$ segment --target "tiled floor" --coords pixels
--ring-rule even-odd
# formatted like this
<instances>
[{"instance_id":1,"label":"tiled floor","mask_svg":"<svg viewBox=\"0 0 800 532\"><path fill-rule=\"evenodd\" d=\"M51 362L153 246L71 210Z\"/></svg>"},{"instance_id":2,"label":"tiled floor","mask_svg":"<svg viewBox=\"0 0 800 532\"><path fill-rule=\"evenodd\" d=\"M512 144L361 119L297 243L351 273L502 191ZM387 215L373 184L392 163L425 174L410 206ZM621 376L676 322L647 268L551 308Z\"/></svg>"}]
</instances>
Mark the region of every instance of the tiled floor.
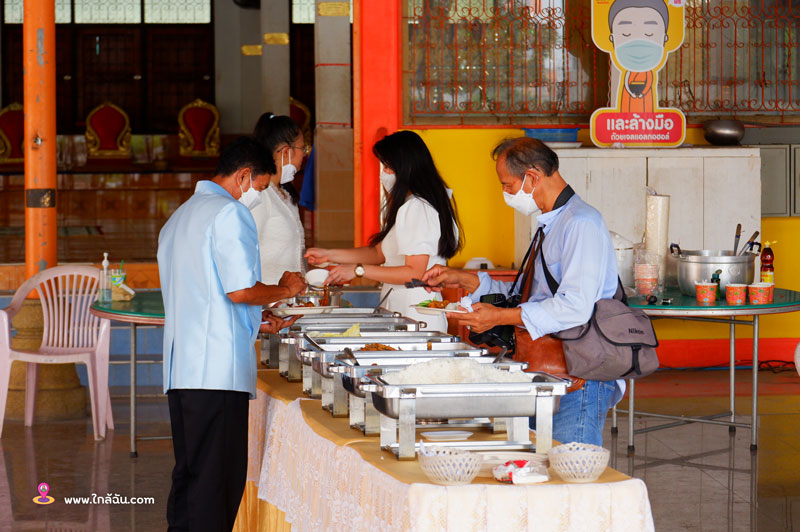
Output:
<instances>
[{"instance_id":1,"label":"tiled floor","mask_svg":"<svg viewBox=\"0 0 800 532\"><path fill-rule=\"evenodd\" d=\"M621 414L619 435L611 435L610 422L606 425L605 445L612 450L612 466L646 481L657 531L800 531L800 392L800 378L795 371L776 374L760 372L760 440L758 453L749 452L750 431L742 428L731 434L726 427L694 424L637 435L635 456L627 457L627 418ZM89 419L36 425L30 430L15 422L7 422L0 445L0 530L44 530L58 522L87 523L83 529L99 532L150 531L165 530L165 509L173 461L170 441L140 441L138 459L129 458L128 408L124 400L114 401L116 429L105 442L94 443ZM726 409L727 371L680 372L672 371L656 374L637 385L637 409L663 413L710 414ZM138 411L140 435L169 433L168 414L164 399L142 399ZM92 493L128 497L153 497L154 504L130 505L67 505L59 498L74 496L91 497ZM59 501L47 507L32 504L39 481L51 484L51 494ZM747 386L737 386L737 410L743 414L739 421L749 422L750 404ZM637 429L658 424L659 420L636 418ZM737 380L747 381L748 372L741 371Z\"/></svg>"}]
</instances>

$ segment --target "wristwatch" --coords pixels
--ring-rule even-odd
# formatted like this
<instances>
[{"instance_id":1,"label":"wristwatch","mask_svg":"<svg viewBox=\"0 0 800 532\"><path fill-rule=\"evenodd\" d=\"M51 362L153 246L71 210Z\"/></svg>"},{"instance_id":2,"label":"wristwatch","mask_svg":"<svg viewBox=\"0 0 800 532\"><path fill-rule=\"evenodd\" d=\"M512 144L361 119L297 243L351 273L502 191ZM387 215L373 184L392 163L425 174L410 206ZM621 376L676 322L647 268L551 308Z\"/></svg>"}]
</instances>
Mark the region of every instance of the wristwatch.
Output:
<instances>
[{"instance_id":1,"label":"wristwatch","mask_svg":"<svg viewBox=\"0 0 800 532\"><path fill-rule=\"evenodd\" d=\"M355 276L361 278L365 274L365 270L363 265L361 264L357 264L354 269Z\"/></svg>"}]
</instances>

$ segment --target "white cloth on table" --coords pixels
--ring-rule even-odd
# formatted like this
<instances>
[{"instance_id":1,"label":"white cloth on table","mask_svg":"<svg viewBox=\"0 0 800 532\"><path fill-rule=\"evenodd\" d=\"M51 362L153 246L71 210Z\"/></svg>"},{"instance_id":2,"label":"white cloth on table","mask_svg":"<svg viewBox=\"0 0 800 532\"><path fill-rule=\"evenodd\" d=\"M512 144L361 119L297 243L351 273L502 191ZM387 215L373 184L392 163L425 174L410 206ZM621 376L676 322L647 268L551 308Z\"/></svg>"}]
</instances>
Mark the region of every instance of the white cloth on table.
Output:
<instances>
[{"instance_id":1,"label":"white cloth on table","mask_svg":"<svg viewBox=\"0 0 800 532\"><path fill-rule=\"evenodd\" d=\"M258 403L263 412L259 415L265 422L258 496L284 512L293 532L337 532L353 530L379 530L383 532L438 532L447 531L470 532L548 531L571 532L649 532L655 530L645 482L638 478L608 483L515 486L483 484L449 487L425 483L407 484L382 471L363 459L355 449L337 445L316 433L304 420L299 399L287 404L264 393L265 403ZM385 452L386 460L396 459ZM377 447L378 438L371 438Z\"/></svg>"},{"instance_id":2,"label":"white cloth on table","mask_svg":"<svg viewBox=\"0 0 800 532\"><path fill-rule=\"evenodd\" d=\"M446 259L438 255L439 240L441 235L441 227L436 209L424 199L411 195L398 210L395 223L382 242L382 249L385 259L383 266L389 267L404 266L407 255L429 255L426 271L435 265L446 265ZM441 300L441 294L429 293L422 287L406 288L402 285L384 283L381 294L382 298L390 288L394 289L383 305L388 309L402 314L410 318L428 323L427 330L447 332L447 321L443 313L436 315L424 315L409 307L430 299Z\"/></svg>"},{"instance_id":3,"label":"white cloth on table","mask_svg":"<svg viewBox=\"0 0 800 532\"><path fill-rule=\"evenodd\" d=\"M258 239L261 251L260 256L262 280L263 284L276 285L285 271L304 272L306 270L303 258L305 247L305 231L299 216L299 209L283 191L279 192L273 184L261 192L262 202L251 211L258 231Z\"/></svg>"}]
</instances>

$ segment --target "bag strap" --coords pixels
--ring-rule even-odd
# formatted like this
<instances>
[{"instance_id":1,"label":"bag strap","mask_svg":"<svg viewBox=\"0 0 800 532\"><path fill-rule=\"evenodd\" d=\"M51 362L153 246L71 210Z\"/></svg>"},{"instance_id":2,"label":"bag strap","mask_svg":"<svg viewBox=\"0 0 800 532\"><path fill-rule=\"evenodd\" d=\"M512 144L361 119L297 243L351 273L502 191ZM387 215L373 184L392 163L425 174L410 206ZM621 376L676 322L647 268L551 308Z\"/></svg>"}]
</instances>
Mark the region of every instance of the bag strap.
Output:
<instances>
[{"instance_id":1,"label":"bag strap","mask_svg":"<svg viewBox=\"0 0 800 532\"><path fill-rule=\"evenodd\" d=\"M548 268L544 257L543 246L544 234L542 234L542 242L539 247L539 251L538 255L540 256L545 278L552 295L555 295L559 287L560 283L555 280ZM567 202L575 193L571 186L567 185L558 196L554 205L553 210L559 208L567 203Z\"/></svg>"},{"instance_id":2,"label":"bag strap","mask_svg":"<svg viewBox=\"0 0 800 532\"><path fill-rule=\"evenodd\" d=\"M544 236L543 228L540 227L531 242L513 282L509 294L513 295L517 288L519 280L522 276L522 281L521 285L522 289L521 293L523 301L527 300L530 294L530 287L528 284L534 269L535 256L539 251L534 252L534 247L538 244L540 250ZM561 191L554 204L553 210L562 207L575 193L569 184ZM532 251L534 256L531 257Z\"/></svg>"},{"instance_id":3,"label":"bag strap","mask_svg":"<svg viewBox=\"0 0 800 532\"><path fill-rule=\"evenodd\" d=\"M543 251L540 254L542 265L546 280L553 295L555 295L560 285L553 277L548 268L545 261ZM616 292L612 299L620 301L628 307L628 300L619 276L618 277L618 283Z\"/></svg>"},{"instance_id":4,"label":"bag strap","mask_svg":"<svg viewBox=\"0 0 800 532\"><path fill-rule=\"evenodd\" d=\"M544 233L542 231L541 240L537 253L541 260L543 270L547 284L554 297L560 285L552 275L547 266L544 255L543 248ZM575 194L573 189L568 185L559 195L554 205L554 209L562 206ZM613 298L620 301L627 306L628 302L620 277L618 275L618 284L617 289ZM529 297L529 293L522 299L524 300ZM528 253L531 253L529 248Z\"/></svg>"},{"instance_id":5,"label":"bag strap","mask_svg":"<svg viewBox=\"0 0 800 532\"><path fill-rule=\"evenodd\" d=\"M527 264L533 249L536 242L536 238L534 237L531 242L518 271L512 284L509 294L513 296L516 290L518 281L524 272L526 275L523 279L522 286L524 287L526 280L527 274L526 269L526 264Z\"/></svg>"}]
</instances>

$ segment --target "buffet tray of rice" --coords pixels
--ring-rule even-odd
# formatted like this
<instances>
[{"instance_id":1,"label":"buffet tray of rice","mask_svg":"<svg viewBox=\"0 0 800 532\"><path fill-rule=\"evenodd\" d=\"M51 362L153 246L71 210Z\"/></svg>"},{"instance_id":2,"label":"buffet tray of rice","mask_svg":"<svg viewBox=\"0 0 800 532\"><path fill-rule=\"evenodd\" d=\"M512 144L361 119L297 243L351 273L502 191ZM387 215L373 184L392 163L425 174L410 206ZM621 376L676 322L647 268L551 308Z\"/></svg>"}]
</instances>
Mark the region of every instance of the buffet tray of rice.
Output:
<instances>
[{"instance_id":1,"label":"buffet tray of rice","mask_svg":"<svg viewBox=\"0 0 800 532\"><path fill-rule=\"evenodd\" d=\"M360 384L366 376L379 376L402 371L411 366L443 357L435 353L400 359L376 360L372 363L366 364L372 357L359 358L365 365L356 365L354 361L344 358L337 358L329 368L330 373L342 375L342 384L348 392L359 397L366 397L365 391L361 389ZM509 360L505 360L501 362L495 362L495 356L481 356L477 357L469 357L469 359L483 365L487 365L508 372L523 372L527 367L527 363Z\"/></svg>"},{"instance_id":2,"label":"buffet tray of rice","mask_svg":"<svg viewBox=\"0 0 800 532\"><path fill-rule=\"evenodd\" d=\"M416 419L424 418L525 417L533 417L536 413L536 397L564 395L571 381L540 372L507 371L489 364L481 364L471 359L440 358L411 365L402 370L379 375L366 374L360 386L365 391L371 392L374 406L381 414L398 420L400 413L400 401L413 400Z\"/></svg>"}]
</instances>

